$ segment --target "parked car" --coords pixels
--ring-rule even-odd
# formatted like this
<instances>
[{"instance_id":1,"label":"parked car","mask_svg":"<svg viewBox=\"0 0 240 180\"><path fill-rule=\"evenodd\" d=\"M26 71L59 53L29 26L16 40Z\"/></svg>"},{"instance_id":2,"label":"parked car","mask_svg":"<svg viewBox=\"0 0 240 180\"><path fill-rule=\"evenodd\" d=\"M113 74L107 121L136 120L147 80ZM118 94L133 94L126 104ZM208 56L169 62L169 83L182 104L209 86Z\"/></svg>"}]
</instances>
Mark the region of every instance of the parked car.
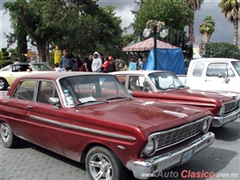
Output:
<instances>
[{"instance_id":1,"label":"parked car","mask_svg":"<svg viewBox=\"0 0 240 180\"><path fill-rule=\"evenodd\" d=\"M158 173L186 162L193 156L200 151L213 143L214 139L214 133L208 131L212 118L212 113L206 109L145 101L135 100L117 79L114 75L99 73L75 72L61 72L55 73L33 74L21 77L16 79L8 92L6 96L0 98L0 106L1 138L5 146L10 148L17 146L21 138L55 152L78 162L85 163L86 169L91 179L103 179L122 180L126 179L127 171L131 170L136 178L143 179L147 179L147 177L143 177L141 173ZM100 85L104 83L104 87Z\"/></svg>"},{"instance_id":2,"label":"parked car","mask_svg":"<svg viewBox=\"0 0 240 180\"><path fill-rule=\"evenodd\" d=\"M51 69L42 63L17 63L15 64L11 64L1 69L0 70L0 90L5 90L10 86L11 86L13 82L16 78L30 73L30 72L39 73L47 71L52 71Z\"/></svg>"},{"instance_id":3,"label":"parked car","mask_svg":"<svg viewBox=\"0 0 240 180\"><path fill-rule=\"evenodd\" d=\"M187 75L183 76L184 75L179 75L179 76L184 83L192 89L205 90L215 90L228 91L232 91L240 93L240 61L236 59L226 58L200 58L202 59L197 59L191 60L189 66L188 70Z\"/></svg>"},{"instance_id":4,"label":"parked car","mask_svg":"<svg viewBox=\"0 0 240 180\"><path fill-rule=\"evenodd\" d=\"M118 78L120 82L122 82L126 89L132 90L132 95L136 98L144 100L150 100L159 102L180 104L181 105L189 105L193 106L202 107L209 110L213 113L214 117L212 124L213 127L220 127L230 122L237 120L240 111L240 107L239 102L240 94L231 92L220 92L208 91L194 90L190 89L183 83L182 83L174 73L167 71L119 71L112 73Z\"/></svg>"}]
</instances>

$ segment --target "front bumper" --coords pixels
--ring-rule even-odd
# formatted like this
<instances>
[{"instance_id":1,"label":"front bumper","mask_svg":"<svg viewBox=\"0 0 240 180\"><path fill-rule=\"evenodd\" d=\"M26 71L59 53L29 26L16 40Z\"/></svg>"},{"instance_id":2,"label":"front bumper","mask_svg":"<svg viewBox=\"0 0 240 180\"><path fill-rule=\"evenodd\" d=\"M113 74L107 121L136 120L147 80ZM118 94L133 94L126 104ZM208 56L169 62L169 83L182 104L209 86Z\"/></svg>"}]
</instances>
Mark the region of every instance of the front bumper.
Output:
<instances>
[{"instance_id":1,"label":"front bumper","mask_svg":"<svg viewBox=\"0 0 240 180\"><path fill-rule=\"evenodd\" d=\"M215 137L214 133L210 132L209 132L192 142L186 145L185 146L161 155L147 159L144 161L133 161L132 170L135 177L135 178L142 179L148 179L147 175L145 174L154 175L157 177L157 174L161 173L163 171L174 167L182 164L186 162L193 156L200 151L213 143ZM151 177L155 177L153 176L148 176Z\"/></svg>"},{"instance_id":2,"label":"front bumper","mask_svg":"<svg viewBox=\"0 0 240 180\"><path fill-rule=\"evenodd\" d=\"M240 108L236 110L223 117L214 117L214 119L212 121L212 126L215 127L220 127L230 122L232 122L238 119L240 111Z\"/></svg>"}]
</instances>

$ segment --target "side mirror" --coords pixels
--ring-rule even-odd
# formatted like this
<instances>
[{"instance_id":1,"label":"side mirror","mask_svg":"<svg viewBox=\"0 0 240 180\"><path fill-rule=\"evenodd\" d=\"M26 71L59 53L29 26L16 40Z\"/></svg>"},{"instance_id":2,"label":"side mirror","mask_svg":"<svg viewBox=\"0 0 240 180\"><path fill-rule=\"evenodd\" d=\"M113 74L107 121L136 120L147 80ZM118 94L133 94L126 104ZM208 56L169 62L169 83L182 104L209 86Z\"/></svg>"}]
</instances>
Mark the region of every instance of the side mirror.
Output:
<instances>
[{"instance_id":1,"label":"side mirror","mask_svg":"<svg viewBox=\"0 0 240 180\"><path fill-rule=\"evenodd\" d=\"M59 98L54 97L50 97L49 99L49 103L53 105L57 108L59 109L61 106Z\"/></svg>"},{"instance_id":2,"label":"side mirror","mask_svg":"<svg viewBox=\"0 0 240 180\"><path fill-rule=\"evenodd\" d=\"M230 79L227 77L225 77L225 83L229 83Z\"/></svg>"},{"instance_id":3,"label":"side mirror","mask_svg":"<svg viewBox=\"0 0 240 180\"><path fill-rule=\"evenodd\" d=\"M133 95L132 94L134 93L130 90L127 90L129 94Z\"/></svg>"}]
</instances>

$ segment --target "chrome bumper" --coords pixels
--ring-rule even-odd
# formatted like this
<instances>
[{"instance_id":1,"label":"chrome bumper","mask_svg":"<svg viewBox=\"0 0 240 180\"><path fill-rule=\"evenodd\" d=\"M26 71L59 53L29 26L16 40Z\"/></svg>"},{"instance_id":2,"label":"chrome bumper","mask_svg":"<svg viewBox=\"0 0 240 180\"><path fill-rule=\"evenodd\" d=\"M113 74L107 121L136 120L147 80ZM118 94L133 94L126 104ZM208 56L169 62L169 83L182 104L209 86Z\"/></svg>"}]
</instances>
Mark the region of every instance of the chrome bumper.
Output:
<instances>
[{"instance_id":1,"label":"chrome bumper","mask_svg":"<svg viewBox=\"0 0 240 180\"><path fill-rule=\"evenodd\" d=\"M214 133L210 132L208 132L201 137L183 147L180 148L158 156L147 159L144 161L133 161L132 168L133 173L135 178L142 179L147 179L150 177L157 177L157 175L163 171L174 167L182 164L186 162L193 156L200 151L213 143L215 137Z\"/></svg>"},{"instance_id":2,"label":"chrome bumper","mask_svg":"<svg viewBox=\"0 0 240 180\"><path fill-rule=\"evenodd\" d=\"M239 110L234 110L236 111L232 112L229 114L223 117L214 117L214 119L212 121L212 126L215 127L220 127L230 122L232 122L238 119L240 111L240 109L237 109Z\"/></svg>"}]
</instances>

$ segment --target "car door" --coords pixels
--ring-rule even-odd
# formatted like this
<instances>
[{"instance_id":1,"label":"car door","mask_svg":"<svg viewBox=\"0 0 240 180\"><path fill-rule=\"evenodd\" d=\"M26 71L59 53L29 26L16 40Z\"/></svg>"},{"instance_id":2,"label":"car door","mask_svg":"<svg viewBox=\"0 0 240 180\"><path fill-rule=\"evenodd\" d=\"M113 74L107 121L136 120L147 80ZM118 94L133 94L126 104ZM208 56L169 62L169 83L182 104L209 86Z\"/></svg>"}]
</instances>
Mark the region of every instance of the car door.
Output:
<instances>
[{"instance_id":1,"label":"car door","mask_svg":"<svg viewBox=\"0 0 240 180\"><path fill-rule=\"evenodd\" d=\"M235 74L233 70L228 63L220 62L218 63L212 63L208 64L206 72L206 75L204 83L205 90L215 90L234 91L238 91L238 86L235 85L239 82L236 82L235 80L237 75Z\"/></svg>"},{"instance_id":2,"label":"car door","mask_svg":"<svg viewBox=\"0 0 240 180\"><path fill-rule=\"evenodd\" d=\"M4 106L3 107L3 112L2 112L4 116L8 116L10 126L15 134L16 135L24 139L29 140L29 136L27 132L27 127L29 122L28 119L28 110L29 106L32 102L34 94L34 89L36 84L36 80L22 80L18 85L14 91L14 92L9 98L5 98L3 101Z\"/></svg>"},{"instance_id":3,"label":"car door","mask_svg":"<svg viewBox=\"0 0 240 180\"><path fill-rule=\"evenodd\" d=\"M58 92L55 84L53 81L43 80L38 80L37 86L35 95L34 100L30 105L28 111L28 115L29 121L27 131L32 142L33 142L48 149L60 154L63 154L62 145L62 120L61 103L59 102L58 106L50 104L49 99L51 97L59 98Z\"/></svg>"},{"instance_id":4,"label":"car door","mask_svg":"<svg viewBox=\"0 0 240 180\"><path fill-rule=\"evenodd\" d=\"M17 64L13 64L11 67L11 70L7 73L5 73L6 78L7 78L10 85L12 84L15 79L21 76L28 74L28 68L29 70L28 66L30 65L26 64L22 64L16 63Z\"/></svg>"},{"instance_id":5,"label":"car door","mask_svg":"<svg viewBox=\"0 0 240 180\"><path fill-rule=\"evenodd\" d=\"M206 63L202 62L193 62L192 60L192 65L190 69L188 69L188 72L187 77L185 81L186 85L190 87L191 89L195 89L204 90L205 88L205 79L206 77L204 71L206 67Z\"/></svg>"}]
</instances>

